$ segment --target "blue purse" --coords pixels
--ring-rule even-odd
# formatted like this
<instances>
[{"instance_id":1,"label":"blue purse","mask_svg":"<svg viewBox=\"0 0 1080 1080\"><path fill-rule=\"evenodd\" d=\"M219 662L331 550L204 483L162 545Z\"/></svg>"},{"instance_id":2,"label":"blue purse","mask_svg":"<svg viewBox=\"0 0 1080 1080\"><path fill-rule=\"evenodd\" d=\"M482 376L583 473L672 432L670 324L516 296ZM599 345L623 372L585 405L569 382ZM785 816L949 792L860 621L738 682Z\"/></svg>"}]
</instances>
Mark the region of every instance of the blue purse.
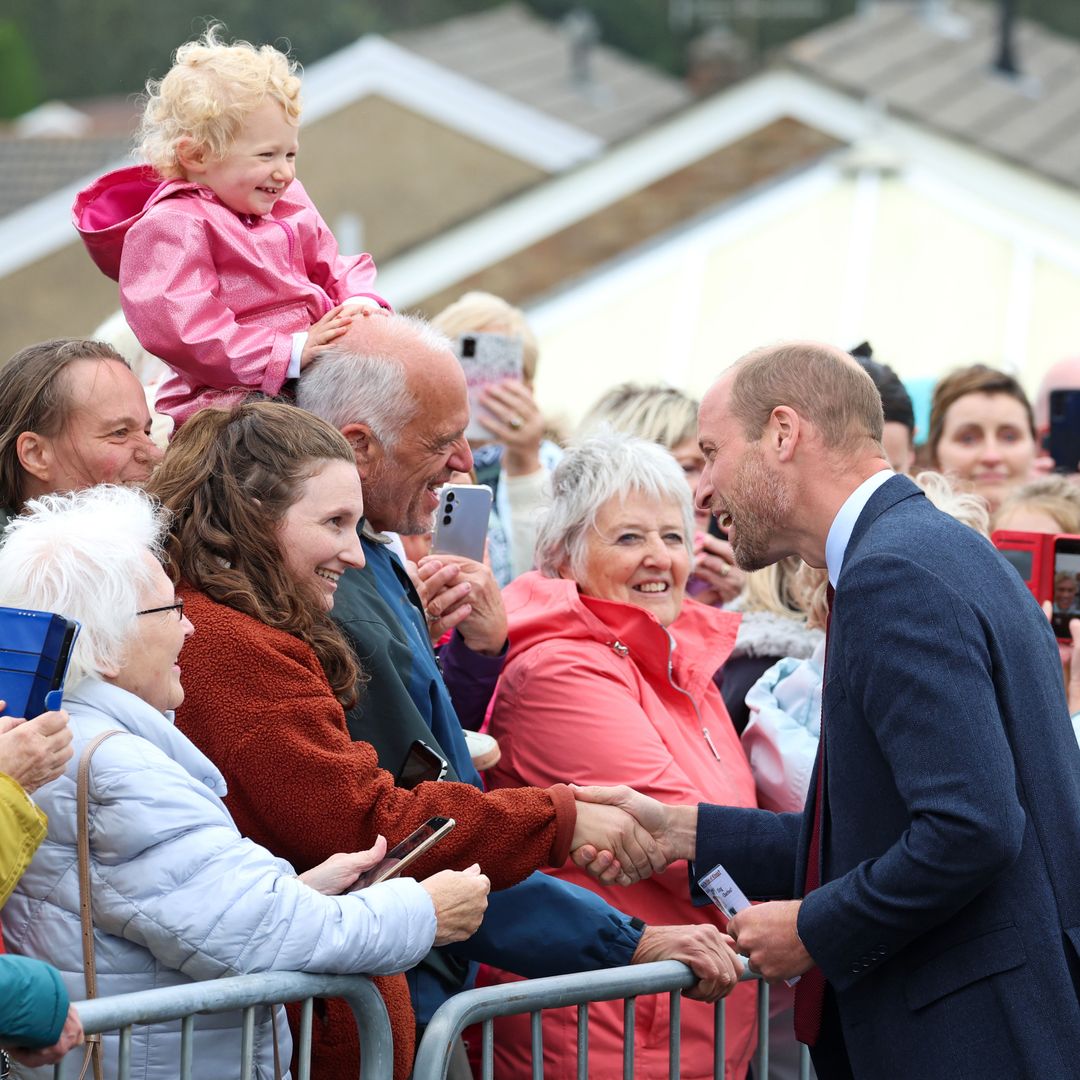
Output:
<instances>
[{"instance_id":1,"label":"blue purse","mask_svg":"<svg viewBox=\"0 0 1080 1080\"><path fill-rule=\"evenodd\" d=\"M0 699L6 702L5 715L31 719L43 712L60 708L64 681L72 648L80 629L80 623L56 614L31 610L0 607Z\"/></svg>"}]
</instances>

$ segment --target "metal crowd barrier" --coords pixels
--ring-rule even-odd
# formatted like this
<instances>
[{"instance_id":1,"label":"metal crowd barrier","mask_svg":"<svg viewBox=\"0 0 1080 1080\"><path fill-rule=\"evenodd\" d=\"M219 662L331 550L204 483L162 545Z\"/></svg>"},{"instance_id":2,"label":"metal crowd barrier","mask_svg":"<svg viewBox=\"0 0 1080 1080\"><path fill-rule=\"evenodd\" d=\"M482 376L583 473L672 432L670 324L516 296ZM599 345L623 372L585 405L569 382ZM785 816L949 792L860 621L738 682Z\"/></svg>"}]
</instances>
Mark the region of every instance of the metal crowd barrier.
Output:
<instances>
[{"instance_id":1,"label":"metal crowd barrier","mask_svg":"<svg viewBox=\"0 0 1080 1080\"><path fill-rule=\"evenodd\" d=\"M419 1047L414 1070L415 1080L445 1080L453 1045L468 1025L482 1022L481 1060L483 1080L493 1080L494 1017L530 1013L531 1021L533 1080L543 1078L542 1009L577 1005L577 1075L580 1080L589 1080L587 1002L624 999L624 1080L633 1080L635 1061L634 1036L635 1000L638 996L668 992L670 997L669 1078L678 1080L680 1073L680 992L698 981L687 966L675 960L517 982L459 993L447 1001L432 1017ZM753 1069L756 1080L765 1080L769 1075L769 985L758 981L758 1047ZM723 1080L726 1045L726 1020L725 1001L716 1002L713 1073L716 1080ZM811 1062L805 1045L800 1049L799 1080L809 1080ZM755 974L745 973L743 980L760 978Z\"/></svg>"},{"instance_id":2,"label":"metal crowd barrier","mask_svg":"<svg viewBox=\"0 0 1080 1080\"><path fill-rule=\"evenodd\" d=\"M241 1078L254 1077L255 1007L303 1000L301 1026L296 1043L299 1065L296 1080L310 1080L313 998L340 997L350 1005L358 1026L364 1080L390 1080L393 1074L393 1042L386 1008L375 986L365 977L273 972L209 981L96 999L76 1003L86 1034L120 1031L117 1080L129 1080L132 1026L181 1020L181 1041L177 1080L191 1080L194 1063L193 1040L195 1014L244 1010L240 1048ZM542 1009L577 1005L577 1077L588 1080L588 1002L624 999L624 1079L633 1080L635 1068L634 1030L636 997L667 992L670 996L669 1078L678 1080L680 1073L680 992L697 982L689 967L673 960L655 963L532 980L462 992L445 1003L432 1018L417 1051L414 1080L445 1080L453 1046L467 1026L482 1022L482 1080L493 1080L494 1017L530 1013L534 1080L543 1077ZM756 1080L769 1078L769 986L758 981L758 1047L753 1067ZM716 1080L723 1080L726 1045L726 1002L716 1003L713 1072ZM54 1080L74 1080L84 1059L79 1047L54 1068ZM799 1080L808 1080L811 1071L808 1050L800 1048ZM757 979L758 975L746 973L743 980Z\"/></svg>"},{"instance_id":3,"label":"metal crowd barrier","mask_svg":"<svg viewBox=\"0 0 1080 1080\"><path fill-rule=\"evenodd\" d=\"M269 972L188 984L78 1002L76 1006L87 1034L120 1030L117 1080L129 1080L132 1025L181 1020L181 1046L177 1080L191 1080L194 1061L193 1048L194 1018L196 1014L244 1009L241 1045L238 1049L242 1078L254 1077L255 1007L303 1000L301 1026L297 1042L299 1066L296 1080L310 1080L313 997L344 998L351 1007L358 1026L364 1080L390 1080L393 1075L393 1044L388 1015L380 994L367 978L357 975L322 975L286 972ZM54 1069L53 1080L75 1080L84 1059L82 1046L69 1053ZM201 1075L207 1076L206 1063L202 1063Z\"/></svg>"}]
</instances>

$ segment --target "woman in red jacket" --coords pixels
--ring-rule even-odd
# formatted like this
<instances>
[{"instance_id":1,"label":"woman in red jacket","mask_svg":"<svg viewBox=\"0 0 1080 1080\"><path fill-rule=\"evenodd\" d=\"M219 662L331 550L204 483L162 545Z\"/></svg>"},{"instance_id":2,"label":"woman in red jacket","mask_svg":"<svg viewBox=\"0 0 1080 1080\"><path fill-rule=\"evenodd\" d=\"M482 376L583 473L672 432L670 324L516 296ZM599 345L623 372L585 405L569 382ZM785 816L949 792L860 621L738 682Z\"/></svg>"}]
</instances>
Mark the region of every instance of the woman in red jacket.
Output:
<instances>
[{"instance_id":1,"label":"woman in red jacket","mask_svg":"<svg viewBox=\"0 0 1080 1080\"><path fill-rule=\"evenodd\" d=\"M411 791L396 787L392 776L379 768L374 748L349 737L342 704L354 702L359 673L354 654L329 614L339 576L364 560L356 529L364 507L353 451L339 431L293 405L262 401L224 410L204 410L183 425L149 487L174 517L166 550L186 610L197 629L183 650L186 699L177 714L177 726L219 767L229 788L226 801L240 831L304 871L334 853L370 847L380 833L394 845L433 814L454 817L457 827L410 871L421 878L440 868L463 869L477 861L495 889L509 887L543 864L561 865L570 850L593 836L602 848L621 841L619 821L597 817L563 785L527 791L485 793L466 783L425 783ZM312 1077L323 1080L359 1074L356 1026L345 1003L329 1002L324 1022L315 1024ZM402 976L378 978L394 1026L395 1076L401 1080L411 1071L414 1029L407 987Z\"/></svg>"},{"instance_id":2,"label":"woman in red jacket","mask_svg":"<svg viewBox=\"0 0 1080 1080\"><path fill-rule=\"evenodd\" d=\"M554 473L552 509L538 536L537 570L518 578L504 590L511 645L492 711L491 732L498 738L503 756L488 778L495 787L572 782L581 785L628 784L670 804L708 802L755 807L754 780L712 676L732 650L740 617L684 598L691 565L693 511L682 469L666 449L635 437L605 432L585 440L563 460ZM650 924L693 920L725 926L717 908L690 906L686 863L676 863L665 873L624 889L604 891L606 899ZM589 1080L615 1080L622 1076L622 1002L590 1005ZM668 999L660 995L639 1001L636 1024L636 1076L668 1075ZM713 1007L688 1000L682 1004L682 1077L703 1080L713 1077ZM726 1077L743 1078L756 1042L755 989L744 985L728 997ZM544 1011L544 1076L558 1080L575 1076L574 1009ZM528 1074L530 1036L527 1016L496 1022L496 1075L508 1079ZM600 888L586 873L569 864L549 872L592 889ZM513 977L494 971L491 981L509 981Z\"/></svg>"}]
</instances>

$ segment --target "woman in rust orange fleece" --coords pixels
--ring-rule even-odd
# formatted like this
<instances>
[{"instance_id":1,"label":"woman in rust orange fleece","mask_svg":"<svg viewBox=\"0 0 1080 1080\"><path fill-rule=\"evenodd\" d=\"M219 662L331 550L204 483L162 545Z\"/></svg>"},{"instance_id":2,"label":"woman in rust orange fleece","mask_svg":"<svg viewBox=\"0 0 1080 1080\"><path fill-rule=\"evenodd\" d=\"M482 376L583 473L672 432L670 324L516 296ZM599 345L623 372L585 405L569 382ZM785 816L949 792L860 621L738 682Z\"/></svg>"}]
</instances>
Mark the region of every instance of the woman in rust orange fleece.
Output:
<instances>
[{"instance_id":1,"label":"woman in rust orange fleece","mask_svg":"<svg viewBox=\"0 0 1080 1080\"><path fill-rule=\"evenodd\" d=\"M478 861L496 889L510 886L541 865L561 865L572 848L588 841L622 853L624 860L648 872L648 852L635 845L629 819L595 815L610 808L576 803L566 786L484 793L467 784L425 783L410 792L396 787L391 775L379 769L374 748L349 739L342 704L353 701L359 674L350 649L330 617L337 576L364 559L355 531L363 503L352 450L338 431L300 409L279 403L255 402L228 412L208 409L192 418L176 437L150 489L174 515L167 551L195 630L182 656L187 696L177 715L178 726L219 766L228 784L228 805L241 831L303 870L335 852L369 846L381 832L392 845L435 813L456 818L457 827L414 867L418 877L445 867L460 869ZM312 1076L329 1080L358 1073L358 1046L354 1021L344 1002L329 1002L323 1023L316 1025ZM405 980L401 976L378 979L391 1016L395 1043L395 1076L404 1080L411 1068L415 1030Z\"/></svg>"}]
</instances>

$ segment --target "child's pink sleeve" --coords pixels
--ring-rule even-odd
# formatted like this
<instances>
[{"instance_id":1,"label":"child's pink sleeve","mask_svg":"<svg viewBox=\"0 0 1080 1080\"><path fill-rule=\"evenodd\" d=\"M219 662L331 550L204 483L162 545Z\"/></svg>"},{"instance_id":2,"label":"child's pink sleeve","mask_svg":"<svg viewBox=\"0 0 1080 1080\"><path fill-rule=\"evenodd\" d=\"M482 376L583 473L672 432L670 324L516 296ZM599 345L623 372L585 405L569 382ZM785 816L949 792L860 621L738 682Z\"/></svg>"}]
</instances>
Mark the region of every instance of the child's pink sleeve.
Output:
<instances>
[{"instance_id":1,"label":"child's pink sleeve","mask_svg":"<svg viewBox=\"0 0 1080 1080\"><path fill-rule=\"evenodd\" d=\"M355 256L341 256L335 237L299 183L294 182L288 191L291 198L306 205L308 212L305 216L311 228L305 231L305 258L311 280L323 288L337 305L352 297L366 296L388 310L392 310L390 303L373 290L377 271L370 254L363 253Z\"/></svg>"},{"instance_id":2,"label":"child's pink sleeve","mask_svg":"<svg viewBox=\"0 0 1080 1080\"><path fill-rule=\"evenodd\" d=\"M238 325L235 313L219 299L220 285L211 252L208 222L187 214L158 211L143 218L126 236L119 280L122 306L129 325L144 348L173 367L189 385L193 395L204 389L225 390L240 386L272 395L279 393L287 377L293 344L292 335L254 324Z\"/></svg>"}]
</instances>

